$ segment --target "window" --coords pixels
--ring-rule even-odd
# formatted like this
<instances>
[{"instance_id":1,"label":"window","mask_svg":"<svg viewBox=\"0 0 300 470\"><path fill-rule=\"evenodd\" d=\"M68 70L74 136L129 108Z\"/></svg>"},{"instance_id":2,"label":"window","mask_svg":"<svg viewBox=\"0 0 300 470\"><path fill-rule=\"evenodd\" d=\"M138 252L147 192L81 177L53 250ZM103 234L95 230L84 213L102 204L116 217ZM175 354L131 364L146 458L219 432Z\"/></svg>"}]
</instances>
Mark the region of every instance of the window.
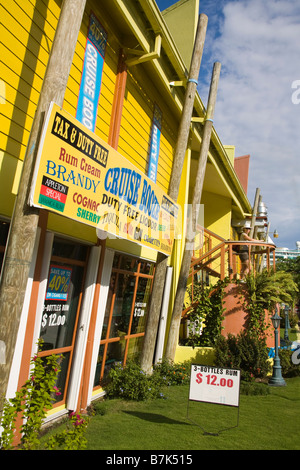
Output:
<instances>
[{"instance_id":1,"label":"window","mask_svg":"<svg viewBox=\"0 0 300 470\"><path fill-rule=\"evenodd\" d=\"M149 306L151 292L154 273L154 263L125 255L115 254L110 282L102 333L94 382L94 386L97 386L104 382L112 365L117 362L122 362L124 365L128 359L138 359L141 351Z\"/></svg>"},{"instance_id":2,"label":"window","mask_svg":"<svg viewBox=\"0 0 300 470\"><path fill-rule=\"evenodd\" d=\"M82 299L86 268L89 253L89 249L86 245L81 245L68 241L55 239L53 245L43 312L40 333L40 338L44 340L43 349L39 354L42 358L54 354L61 354L63 357L60 365L61 368L56 385L60 390L62 394L57 399L60 403L65 401L67 390L74 347L77 326Z\"/></svg>"}]
</instances>

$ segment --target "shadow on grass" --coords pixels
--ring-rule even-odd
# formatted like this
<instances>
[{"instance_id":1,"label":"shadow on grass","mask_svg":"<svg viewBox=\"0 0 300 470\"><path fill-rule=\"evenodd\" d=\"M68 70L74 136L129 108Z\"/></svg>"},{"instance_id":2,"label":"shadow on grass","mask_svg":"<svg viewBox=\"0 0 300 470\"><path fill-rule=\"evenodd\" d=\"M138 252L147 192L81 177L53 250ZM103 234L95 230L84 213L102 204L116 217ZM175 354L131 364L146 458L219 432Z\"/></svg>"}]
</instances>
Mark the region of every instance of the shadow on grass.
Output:
<instances>
[{"instance_id":1,"label":"shadow on grass","mask_svg":"<svg viewBox=\"0 0 300 470\"><path fill-rule=\"evenodd\" d=\"M130 411L126 410L128 411L123 411L123 413L148 421L155 423L170 424L175 424L186 425L190 426L190 424L186 422L182 421L175 420L160 414L144 412L132 411Z\"/></svg>"}]
</instances>

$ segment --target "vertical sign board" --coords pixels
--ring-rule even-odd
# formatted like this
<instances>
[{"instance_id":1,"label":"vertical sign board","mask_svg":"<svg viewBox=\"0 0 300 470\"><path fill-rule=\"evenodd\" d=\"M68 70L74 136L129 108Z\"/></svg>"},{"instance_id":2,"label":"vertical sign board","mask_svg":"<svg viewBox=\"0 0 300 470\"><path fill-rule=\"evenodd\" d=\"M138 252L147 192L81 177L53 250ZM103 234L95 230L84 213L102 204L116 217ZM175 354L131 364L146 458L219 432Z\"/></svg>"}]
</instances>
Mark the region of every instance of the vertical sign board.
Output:
<instances>
[{"instance_id":1,"label":"vertical sign board","mask_svg":"<svg viewBox=\"0 0 300 470\"><path fill-rule=\"evenodd\" d=\"M162 113L159 107L155 105L154 111L152 131L151 137L150 150L150 154L148 170L148 176L152 181L156 182L158 163L160 145L160 141L162 121Z\"/></svg>"},{"instance_id":2,"label":"vertical sign board","mask_svg":"<svg viewBox=\"0 0 300 470\"><path fill-rule=\"evenodd\" d=\"M94 132L96 124L97 111L101 85L104 60L107 38L107 34L93 13L90 14L90 22L85 52L82 74L77 107L76 118L90 130Z\"/></svg>"},{"instance_id":3,"label":"vertical sign board","mask_svg":"<svg viewBox=\"0 0 300 470\"><path fill-rule=\"evenodd\" d=\"M199 401L238 407L239 403L240 375L240 370L223 368L201 365L193 365L191 367L191 374L189 396L189 400L194 401Z\"/></svg>"}]
</instances>

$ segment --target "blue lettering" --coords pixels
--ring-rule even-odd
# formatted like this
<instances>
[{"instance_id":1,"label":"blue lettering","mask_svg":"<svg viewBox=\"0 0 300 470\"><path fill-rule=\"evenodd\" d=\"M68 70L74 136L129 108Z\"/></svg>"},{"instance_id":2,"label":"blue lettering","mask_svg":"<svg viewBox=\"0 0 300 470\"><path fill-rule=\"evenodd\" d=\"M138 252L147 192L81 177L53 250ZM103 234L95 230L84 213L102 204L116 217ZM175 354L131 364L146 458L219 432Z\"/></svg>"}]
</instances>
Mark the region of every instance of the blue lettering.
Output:
<instances>
[{"instance_id":1,"label":"blue lettering","mask_svg":"<svg viewBox=\"0 0 300 470\"><path fill-rule=\"evenodd\" d=\"M121 169L117 167L108 170L105 177L104 184L105 190L116 196L117 196L132 205L136 206L138 198L138 192L141 182L141 175L132 170L125 168Z\"/></svg>"},{"instance_id":2,"label":"blue lettering","mask_svg":"<svg viewBox=\"0 0 300 470\"><path fill-rule=\"evenodd\" d=\"M108 169L107 173L106 174L104 182L104 186L106 191L110 191L111 183L110 178L112 178L113 169Z\"/></svg>"},{"instance_id":3,"label":"blue lettering","mask_svg":"<svg viewBox=\"0 0 300 470\"><path fill-rule=\"evenodd\" d=\"M56 165L53 161L48 160L47 162L47 166L46 173L49 175L54 176L56 173L56 169L55 171Z\"/></svg>"},{"instance_id":4,"label":"blue lettering","mask_svg":"<svg viewBox=\"0 0 300 470\"><path fill-rule=\"evenodd\" d=\"M154 189L153 191L150 184L149 186L146 180L144 180L142 193L141 200L139 207L139 209L155 219L156 220L158 219L160 207L158 200L155 194Z\"/></svg>"},{"instance_id":5,"label":"blue lettering","mask_svg":"<svg viewBox=\"0 0 300 470\"><path fill-rule=\"evenodd\" d=\"M71 182L74 186L79 186L87 190L93 189L94 194L97 188L101 181L96 181L85 176L79 173L75 173L72 169L68 174L66 174L67 168L62 165L56 165L56 163L52 161L48 160L46 166L46 174L56 177L57 179L61 179L65 182Z\"/></svg>"},{"instance_id":6,"label":"blue lettering","mask_svg":"<svg viewBox=\"0 0 300 470\"><path fill-rule=\"evenodd\" d=\"M71 170L69 174L67 179L65 181L69 182L70 179L72 183L73 184L75 185L76 184L75 179L75 175L73 170ZM58 177L59 178L60 178L59 174Z\"/></svg>"}]
</instances>

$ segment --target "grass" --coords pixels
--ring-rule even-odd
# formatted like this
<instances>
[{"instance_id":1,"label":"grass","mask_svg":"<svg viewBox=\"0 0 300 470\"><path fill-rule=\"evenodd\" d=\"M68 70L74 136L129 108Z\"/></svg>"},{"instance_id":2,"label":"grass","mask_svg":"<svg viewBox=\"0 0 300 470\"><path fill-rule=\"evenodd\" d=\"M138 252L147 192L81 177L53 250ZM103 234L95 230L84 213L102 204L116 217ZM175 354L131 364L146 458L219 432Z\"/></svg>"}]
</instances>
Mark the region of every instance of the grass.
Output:
<instances>
[{"instance_id":1,"label":"grass","mask_svg":"<svg viewBox=\"0 0 300 470\"><path fill-rule=\"evenodd\" d=\"M189 389L188 385L172 386L166 390L167 399L160 399L143 402L129 402L118 399L107 400L97 404L97 414L92 417L86 434L89 450L195 450L300 450L298 426L300 419L300 377L286 379L287 387L270 387L266 384L261 386L266 387L267 395L240 395L240 404L239 408L211 404L199 402L188 402L188 395Z\"/></svg>"},{"instance_id":2,"label":"grass","mask_svg":"<svg viewBox=\"0 0 300 470\"><path fill-rule=\"evenodd\" d=\"M297 329L293 328L292 328L288 330L289 340L292 342L297 340L298 339L298 335L299 331ZM283 338L284 338L284 328L281 328L280 331L280 337Z\"/></svg>"}]
</instances>

